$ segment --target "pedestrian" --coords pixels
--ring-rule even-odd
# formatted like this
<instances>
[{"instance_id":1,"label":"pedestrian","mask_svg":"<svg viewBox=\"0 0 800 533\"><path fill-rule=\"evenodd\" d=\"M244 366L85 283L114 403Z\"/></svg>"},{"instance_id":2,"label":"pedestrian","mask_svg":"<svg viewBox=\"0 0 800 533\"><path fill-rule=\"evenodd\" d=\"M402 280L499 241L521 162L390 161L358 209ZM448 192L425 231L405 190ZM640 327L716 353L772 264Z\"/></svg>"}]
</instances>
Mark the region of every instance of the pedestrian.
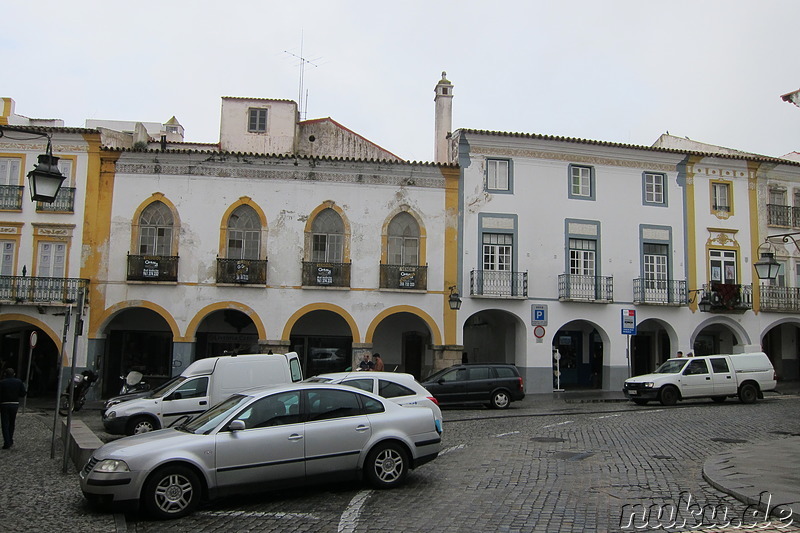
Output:
<instances>
[{"instance_id":1,"label":"pedestrian","mask_svg":"<svg viewBox=\"0 0 800 533\"><path fill-rule=\"evenodd\" d=\"M384 364L381 357L379 353L374 353L372 357L373 357L374 361L374 370L377 371L383 371L384 369Z\"/></svg>"},{"instance_id":2,"label":"pedestrian","mask_svg":"<svg viewBox=\"0 0 800 533\"><path fill-rule=\"evenodd\" d=\"M366 371L373 370L375 365L370 359L369 353L365 353L362 360L359 364L359 370Z\"/></svg>"},{"instance_id":3,"label":"pedestrian","mask_svg":"<svg viewBox=\"0 0 800 533\"><path fill-rule=\"evenodd\" d=\"M679 358L683 358L683 353L682 351L678 351L676 357Z\"/></svg>"},{"instance_id":4,"label":"pedestrian","mask_svg":"<svg viewBox=\"0 0 800 533\"><path fill-rule=\"evenodd\" d=\"M694 357L693 351L692 353L691 351L687 353L687 357L692 358L690 357Z\"/></svg>"},{"instance_id":5,"label":"pedestrian","mask_svg":"<svg viewBox=\"0 0 800 533\"><path fill-rule=\"evenodd\" d=\"M15 422L19 404L19 398L26 396L26 389L24 383L15 376L14 369L9 367L5 370L4 374L5 378L0 381L0 423L2 426L2 433L4 441L2 449L8 449L12 447L15 428Z\"/></svg>"}]
</instances>

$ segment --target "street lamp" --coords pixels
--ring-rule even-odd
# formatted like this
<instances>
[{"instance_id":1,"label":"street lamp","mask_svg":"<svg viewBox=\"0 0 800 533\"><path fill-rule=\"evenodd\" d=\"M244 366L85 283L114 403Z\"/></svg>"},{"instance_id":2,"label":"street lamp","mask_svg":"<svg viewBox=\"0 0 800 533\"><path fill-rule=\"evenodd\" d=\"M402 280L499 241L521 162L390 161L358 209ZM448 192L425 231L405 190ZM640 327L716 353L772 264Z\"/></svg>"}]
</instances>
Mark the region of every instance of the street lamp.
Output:
<instances>
[{"instance_id":1,"label":"street lamp","mask_svg":"<svg viewBox=\"0 0 800 533\"><path fill-rule=\"evenodd\" d=\"M52 147L50 134L37 132L22 128L18 128L6 126L0 126L0 137L4 136L4 131L11 131L25 133L47 138L47 142L46 153L38 155L38 162L33 169L27 175L29 180L31 197L32 201L37 201L47 203L53 203L65 178L61 173L58 167L58 162L59 158L52 155Z\"/></svg>"},{"instance_id":2,"label":"street lamp","mask_svg":"<svg viewBox=\"0 0 800 533\"><path fill-rule=\"evenodd\" d=\"M448 301L451 310L455 310L456 311L460 309L462 301L456 289L456 285L449 287L450 293Z\"/></svg>"},{"instance_id":3,"label":"street lamp","mask_svg":"<svg viewBox=\"0 0 800 533\"><path fill-rule=\"evenodd\" d=\"M795 238L800 232L793 232L791 233L779 234L767 236L764 243L759 246L757 250L761 259L753 264L758 278L762 280L773 280L777 278L780 270L781 264L776 261L775 256L776 247L771 240L779 238L784 243L792 242L800 252L800 246Z\"/></svg>"},{"instance_id":4,"label":"street lamp","mask_svg":"<svg viewBox=\"0 0 800 533\"><path fill-rule=\"evenodd\" d=\"M690 297L688 303L690 304L694 303L697 299L698 294L702 293L700 300L697 305L700 312L708 312L712 309L712 304L709 298L704 289L695 289L687 291Z\"/></svg>"}]
</instances>

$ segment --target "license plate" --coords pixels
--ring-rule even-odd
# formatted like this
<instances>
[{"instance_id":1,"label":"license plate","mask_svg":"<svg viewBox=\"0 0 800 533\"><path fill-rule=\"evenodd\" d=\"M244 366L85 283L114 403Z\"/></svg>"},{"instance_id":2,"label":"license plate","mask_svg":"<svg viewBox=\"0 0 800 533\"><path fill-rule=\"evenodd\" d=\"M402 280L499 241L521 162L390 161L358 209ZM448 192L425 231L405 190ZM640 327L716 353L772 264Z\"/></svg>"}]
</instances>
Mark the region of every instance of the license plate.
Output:
<instances>
[{"instance_id":1,"label":"license plate","mask_svg":"<svg viewBox=\"0 0 800 533\"><path fill-rule=\"evenodd\" d=\"M628 391L629 395L637 395L638 393L638 391L634 390L630 390Z\"/></svg>"}]
</instances>

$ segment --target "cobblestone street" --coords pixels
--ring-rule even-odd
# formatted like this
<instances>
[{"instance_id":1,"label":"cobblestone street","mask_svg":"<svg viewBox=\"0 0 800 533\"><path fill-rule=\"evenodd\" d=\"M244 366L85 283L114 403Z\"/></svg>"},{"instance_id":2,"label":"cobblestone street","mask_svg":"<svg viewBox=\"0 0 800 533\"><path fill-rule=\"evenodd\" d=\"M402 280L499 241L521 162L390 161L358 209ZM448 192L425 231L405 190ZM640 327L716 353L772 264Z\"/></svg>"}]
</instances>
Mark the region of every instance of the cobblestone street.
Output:
<instances>
[{"instance_id":1,"label":"cobblestone street","mask_svg":"<svg viewBox=\"0 0 800 533\"><path fill-rule=\"evenodd\" d=\"M706 401L688 402L669 409L658 406L637 407L627 403L537 404L532 397L506 411L472 410L445 410L444 451L437 460L411 473L407 486L391 491L374 491L359 483L336 486L320 486L223 499L206 504L192 516L168 523L149 521L132 512L125 516L91 512L83 503L75 476L52 476L57 482L31 480L20 463L20 487L10 481L9 459L43 461L49 470L60 470L60 461L48 462L49 444L26 450L27 440L3 456L2 521L5 531L47 531L124 531L151 532L168 530L176 532L269 531L349 532L384 531L528 531L723 530L690 511L712 505L719 513L726 510L731 531L748 506L710 486L702 477L703 462L709 457L743 444L787 439L800 433L800 421L796 418L800 397L784 395L746 406L732 400L719 405ZM633 510L654 507L665 509L671 505L678 509L677 520L657 522L631 522ZM26 415L18 430L22 439L32 424L44 425L48 418ZM762 531L798 531L796 520L787 528L773 518L773 526L757 528ZM769 521L756 514L761 527ZM716 525L723 523L718 513Z\"/></svg>"}]
</instances>

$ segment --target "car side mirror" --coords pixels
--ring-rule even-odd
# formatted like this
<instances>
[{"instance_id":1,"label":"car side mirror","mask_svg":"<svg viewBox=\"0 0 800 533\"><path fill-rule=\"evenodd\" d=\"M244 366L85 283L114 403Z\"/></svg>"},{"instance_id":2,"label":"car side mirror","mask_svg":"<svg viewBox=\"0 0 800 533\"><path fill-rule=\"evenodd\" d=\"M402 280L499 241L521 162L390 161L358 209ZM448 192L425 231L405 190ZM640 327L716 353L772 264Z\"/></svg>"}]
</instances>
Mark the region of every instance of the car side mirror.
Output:
<instances>
[{"instance_id":1,"label":"car side mirror","mask_svg":"<svg viewBox=\"0 0 800 533\"><path fill-rule=\"evenodd\" d=\"M229 425L228 427L230 431L240 431L246 429L245 422L237 419L238 420L233 420Z\"/></svg>"},{"instance_id":2,"label":"car side mirror","mask_svg":"<svg viewBox=\"0 0 800 533\"><path fill-rule=\"evenodd\" d=\"M445 382L446 381L442 378L437 381L437 382L439 385L443 385Z\"/></svg>"},{"instance_id":3,"label":"car side mirror","mask_svg":"<svg viewBox=\"0 0 800 533\"><path fill-rule=\"evenodd\" d=\"M164 398L164 400L170 401L173 400L177 400L182 399L182 393L177 391L176 391Z\"/></svg>"}]
</instances>

